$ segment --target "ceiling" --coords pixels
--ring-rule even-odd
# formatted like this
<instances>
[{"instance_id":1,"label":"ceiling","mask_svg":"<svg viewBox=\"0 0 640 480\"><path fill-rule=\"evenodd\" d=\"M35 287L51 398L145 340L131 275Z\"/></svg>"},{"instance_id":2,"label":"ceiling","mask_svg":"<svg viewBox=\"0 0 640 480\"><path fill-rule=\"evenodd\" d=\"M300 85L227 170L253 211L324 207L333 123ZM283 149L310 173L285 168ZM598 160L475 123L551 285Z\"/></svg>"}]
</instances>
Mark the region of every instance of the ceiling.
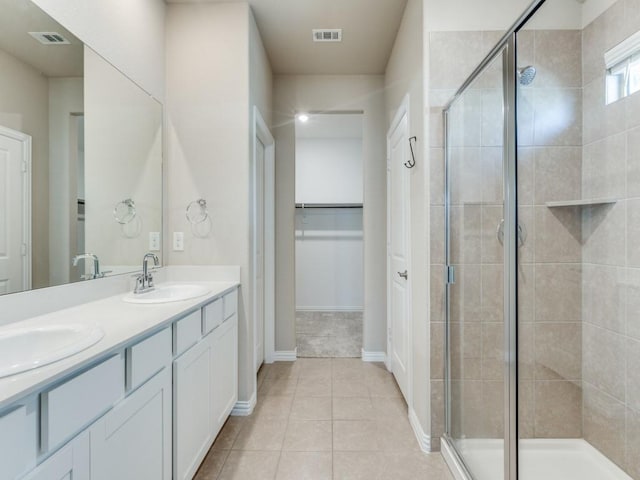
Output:
<instances>
[{"instance_id":1,"label":"ceiling","mask_svg":"<svg viewBox=\"0 0 640 480\"><path fill-rule=\"evenodd\" d=\"M249 0L274 73L279 74L383 74L399 27L407 0ZM343 41L339 43L313 43L312 32L313 28L343 28ZM247 0L167 0L168 3L218 3L233 1L241 2Z\"/></svg>"},{"instance_id":2,"label":"ceiling","mask_svg":"<svg viewBox=\"0 0 640 480\"><path fill-rule=\"evenodd\" d=\"M0 49L30 65L47 77L83 77L83 44L67 30L41 10L29 0L0 0L0 9L3 13L0 17ZM27 33L29 32L57 32L70 41L70 45L42 45Z\"/></svg>"}]
</instances>

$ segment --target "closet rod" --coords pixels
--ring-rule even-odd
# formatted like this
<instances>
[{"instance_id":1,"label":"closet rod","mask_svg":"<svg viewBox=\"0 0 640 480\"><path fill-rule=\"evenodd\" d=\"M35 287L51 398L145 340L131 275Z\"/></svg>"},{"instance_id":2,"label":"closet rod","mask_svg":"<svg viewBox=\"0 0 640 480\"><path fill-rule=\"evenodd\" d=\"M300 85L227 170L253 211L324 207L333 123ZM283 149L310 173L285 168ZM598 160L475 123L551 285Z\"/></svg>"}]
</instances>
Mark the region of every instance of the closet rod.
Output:
<instances>
[{"instance_id":1,"label":"closet rod","mask_svg":"<svg viewBox=\"0 0 640 480\"><path fill-rule=\"evenodd\" d=\"M359 208L363 208L363 204L353 203L335 203L331 204L327 203L296 203L295 208L305 209L310 208L355 208L355 209Z\"/></svg>"}]
</instances>

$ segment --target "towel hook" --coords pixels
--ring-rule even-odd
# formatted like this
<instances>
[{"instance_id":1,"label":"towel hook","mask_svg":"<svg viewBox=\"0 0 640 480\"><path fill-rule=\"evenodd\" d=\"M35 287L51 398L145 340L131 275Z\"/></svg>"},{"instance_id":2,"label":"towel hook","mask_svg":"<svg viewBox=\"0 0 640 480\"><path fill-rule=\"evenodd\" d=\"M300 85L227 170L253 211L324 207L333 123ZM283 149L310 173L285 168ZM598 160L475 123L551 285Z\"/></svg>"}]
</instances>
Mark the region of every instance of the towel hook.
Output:
<instances>
[{"instance_id":1,"label":"towel hook","mask_svg":"<svg viewBox=\"0 0 640 480\"><path fill-rule=\"evenodd\" d=\"M413 136L409 138L409 143L411 154L411 158L409 161L404 163L404 166L410 169L414 167L416 164L415 158L415 154L413 149L413 145L417 142L417 136Z\"/></svg>"}]
</instances>

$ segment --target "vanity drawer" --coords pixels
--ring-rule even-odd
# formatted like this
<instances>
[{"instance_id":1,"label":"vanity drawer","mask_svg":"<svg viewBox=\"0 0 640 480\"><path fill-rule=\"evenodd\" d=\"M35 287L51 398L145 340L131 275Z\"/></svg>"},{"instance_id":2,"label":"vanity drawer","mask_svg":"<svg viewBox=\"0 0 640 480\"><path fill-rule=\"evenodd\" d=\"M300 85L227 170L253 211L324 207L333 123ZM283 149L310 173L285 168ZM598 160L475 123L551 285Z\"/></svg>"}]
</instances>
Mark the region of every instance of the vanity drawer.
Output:
<instances>
[{"instance_id":1,"label":"vanity drawer","mask_svg":"<svg viewBox=\"0 0 640 480\"><path fill-rule=\"evenodd\" d=\"M35 466L38 448L37 441L37 414L35 401L28 405L21 405L0 415L0 480L12 480L19 477Z\"/></svg>"},{"instance_id":2,"label":"vanity drawer","mask_svg":"<svg viewBox=\"0 0 640 480\"><path fill-rule=\"evenodd\" d=\"M166 328L161 331L146 339L126 349L126 388L128 392L137 388L166 366L171 364L172 356L172 337L170 328Z\"/></svg>"},{"instance_id":3,"label":"vanity drawer","mask_svg":"<svg viewBox=\"0 0 640 480\"><path fill-rule=\"evenodd\" d=\"M202 334L202 314L200 309L194 312L176 322L173 327L173 352L176 357L180 355L199 340Z\"/></svg>"},{"instance_id":4,"label":"vanity drawer","mask_svg":"<svg viewBox=\"0 0 640 480\"><path fill-rule=\"evenodd\" d=\"M203 309L203 336L210 332L222 323L224 319L224 313L223 298L218 298L213 302L207 305Z\"/></svg>"},{"instance_id":5,"label":"vanity drawer","mask_svg":"<svg viewBox=\"0 0 640 480\"><path fill-rule=\"evenodd\" d=\"M224 318L225 320L229 318L234 315L237 311L238 301L238 290L237 288L224 296Z\"/></svg>"},{"instance_id":6,"label":"vanity drawer","mask_svg":"<svg viewBox=\"0 0 640 480\"><path fill-rule=\"evenodd\" d=\"M85 372L48 391L41 394L41 446L43 451L53 450L89 424L112 407L119 400L124 396L124 375L125 371L123 357L120 353Z\"/></svg>"}]
</instances>

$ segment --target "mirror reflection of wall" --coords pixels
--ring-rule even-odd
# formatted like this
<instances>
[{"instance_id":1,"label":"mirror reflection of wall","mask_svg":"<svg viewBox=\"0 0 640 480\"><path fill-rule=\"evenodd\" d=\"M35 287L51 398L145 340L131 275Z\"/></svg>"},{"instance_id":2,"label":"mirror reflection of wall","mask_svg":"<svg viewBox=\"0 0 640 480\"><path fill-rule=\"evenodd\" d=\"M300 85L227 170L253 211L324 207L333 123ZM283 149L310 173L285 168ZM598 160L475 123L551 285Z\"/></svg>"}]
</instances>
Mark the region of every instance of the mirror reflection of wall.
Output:
<instances>
[{"instance_id":1,"label":"mirror reflection of wall","mask_svg":"<svg viewBox=\"0 0 640 480\"><path fill-rule=\"evenodd\" d=\"M320 114L297 117L295 143L296 255L296 336L298 357L360 357L362 347L363 305L364 288L363 283L363 121L361 113L347 114Z\"/></svg>"},{"instance_id":2,"label":"mirror reflection of wall","mask_svg":"<svg viewBox=\"0 0 640 480\"><path fill-rule=\"evenodd\" d=\"M149 237L151 232L160 232L162 217L161 207L162 187L161 177L162 139L162 106L93 51L87 49L85 53L85 104L86 108L85 129L86 154L85 158L86 240L86 250L98 254L103 268L114 273L130 272L133 266L139 268L143 256L149 249ZM120 223L114 218L113 207L128 199L134 203L135 215L125 214Z\"/></svg>"},{"instance_id":3,"label":"mirror reflection of wall","mask_svg":"<svg viewBox=\"0 0 640 480\"><path fill-rule=\"evenodd\" d=\"M74 266L72 261L75 256L89 251L100 258L102 269L121 273L138 269L143 254L148 251L150 232L161 232L161 143L162 106L97 54L83 45L82 41L28 0L1 0L0 35L0 205L0 294L56 285L80 280L83 275L93 273L93 261L82 259ZM124 231L113 219L112 212L115 204L124 198L136 198L138 202L138 223L134 232Z\"/></svg>"}]
</instances>

